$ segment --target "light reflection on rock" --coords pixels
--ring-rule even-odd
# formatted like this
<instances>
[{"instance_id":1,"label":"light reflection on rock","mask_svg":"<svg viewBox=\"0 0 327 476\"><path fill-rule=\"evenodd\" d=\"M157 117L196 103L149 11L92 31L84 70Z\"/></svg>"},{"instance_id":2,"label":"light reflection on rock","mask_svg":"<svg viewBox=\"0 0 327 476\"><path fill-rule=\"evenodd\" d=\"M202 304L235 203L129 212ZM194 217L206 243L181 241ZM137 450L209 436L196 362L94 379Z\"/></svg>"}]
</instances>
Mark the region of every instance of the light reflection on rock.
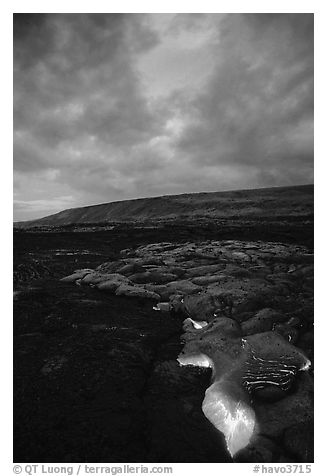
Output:
<instances>
[{"instance_id":1,"label":"light reflection on rock","mask_svg":"<svg viewBox=\"0 0 327 476\"><path fill-rule=\"evenodd\" d=\"M208 420L220 431L224 434L228 451L233 456L240 450L246 447L249 443L254 431L255 425L255 415L253 410L246 402L246 396L245 392L238 388L239 392L243 393L242 398L234 398L226 387L226 381L220 380L215 382L206 390L205 397L202 404L202 410ZM231 385L230 381L227 386Z\"/></svg>"},{"instance_id":2,"label":"light reflection on rock","mask_svg":"<svg viewBox=\"0 0 327 476\"><path fill-rule=\"evenodd\" d=\"M208 322L206 321L197 321L190 318L188 318L184 320L184 325L188 323L191 323L194 329L199 330L197 329L202 329L202 328L207 326L208 324Z\"/></svg>"},{"instance_id":3,"label":"light reflection on rock","mask_svg":"<svg viewBox=\"0 0 327 476\"><path fill-rule=\"evenodd\" d=\"M180 354L177 360L181 366L187 366L187 365L200 367L209 368L213 368L213 363L211 359L206 355L201 353L197 354L192 354L184 355Z\"/></svg>"}]
</instances>

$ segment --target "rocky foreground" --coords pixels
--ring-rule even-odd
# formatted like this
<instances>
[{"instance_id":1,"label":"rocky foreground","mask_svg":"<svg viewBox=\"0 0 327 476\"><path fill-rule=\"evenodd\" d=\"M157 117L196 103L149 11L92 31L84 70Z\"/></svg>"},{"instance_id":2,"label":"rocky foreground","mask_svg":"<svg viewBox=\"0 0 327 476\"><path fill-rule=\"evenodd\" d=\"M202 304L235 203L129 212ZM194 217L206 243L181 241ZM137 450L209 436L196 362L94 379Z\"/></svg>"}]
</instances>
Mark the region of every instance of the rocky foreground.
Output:
<instances>
[{"instance_id":1,"label":"rocky foreground","mask_svg":"<svg viewBox=\"0 0 327 476\"><path fill-rule=\"evenodd\" d=\"M225 447L225 461L232 456L234 461L277 462L294 461L313 462L313 256L304 246L267 242L246 242L230 240L178 244L168 243L156 243L122 251L120 259L104 263L94 269L79 269L60 281L94 288L101 293L149 301L158 315L183 320L184 333L181 337L184 347L181 353L160 361L153 367L149 386L161 389L158 396L154 391L150 397L152 407L158 407L151 415L154 441L159 433L169 436L170 419L175 417L164 403L173 396L182 396L182 411L186 415L185 424L192 426L201 406L204 413L213 426L217 447ZM216 414L211 402L218 397L224 403L234 422L238 411L237 402L242 402L253 419L248 443L236 443L230 428L224 428L224 418ZM205 377L207 366L214 370L211 384ZM202 402L195 397L206 380L207 393L203 388ZM167 412L164 426L161 418L154 416L161 412ZM52 373L52 366L42 368L43 373ZM160 454L160 450L152 445L152 454Z\"/></svg>"}]
</instances>

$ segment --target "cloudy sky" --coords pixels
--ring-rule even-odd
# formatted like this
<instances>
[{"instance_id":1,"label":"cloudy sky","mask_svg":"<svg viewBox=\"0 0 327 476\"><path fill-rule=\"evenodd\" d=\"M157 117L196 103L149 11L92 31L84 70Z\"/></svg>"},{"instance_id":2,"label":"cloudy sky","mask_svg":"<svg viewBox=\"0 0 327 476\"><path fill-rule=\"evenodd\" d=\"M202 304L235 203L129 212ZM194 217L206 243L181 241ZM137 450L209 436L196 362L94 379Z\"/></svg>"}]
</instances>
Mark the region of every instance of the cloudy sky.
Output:
<instances>
[{"instance_id":1,"label":"cloudy sky","mask_svg":"<svg viewBox=\"0 0 327 476\"><path fill-rule=\"evenodd\" d=\"M125 199L170 194L313 183L313 14L16 14L14 22L14 220L22 220L41 217L68 208Z\"/></svg>"}]
</instances>

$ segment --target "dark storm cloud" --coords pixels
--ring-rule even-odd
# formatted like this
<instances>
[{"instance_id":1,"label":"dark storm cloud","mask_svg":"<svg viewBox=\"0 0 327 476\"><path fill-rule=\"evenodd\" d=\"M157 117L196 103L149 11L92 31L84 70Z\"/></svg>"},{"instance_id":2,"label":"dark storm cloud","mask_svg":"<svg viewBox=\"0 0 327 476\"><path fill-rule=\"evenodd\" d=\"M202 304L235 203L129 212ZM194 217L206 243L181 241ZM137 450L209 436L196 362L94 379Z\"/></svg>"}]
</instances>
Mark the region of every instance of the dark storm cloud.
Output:
<instances>
[{"instance_id":1,"label":"dark storm cloud","mask_svg":"<svg viewBox=\"0 0 327 476\"><path fill-rule=\"evenodd\" d=\"M147 139L155 133L160 121L151 114L139 86L139 79L131 67L133 54L141 49L145 49L156 42L155 35L142 26L142 17L137 15L132 17L132 21L124 15L61 15L38 15L25 24L25 16L16 20L18 24L15 39L15 103L14 118L17 141L18 152L15 156L15 166L18 170L30 168L49 167L53 158L53 153L65 146L70 147L86 139L99 140L113 147L125 147ZM129 43L129 30L136 34L136 40ZM50 153L48 158L44 148L48 148ZM31 160L30 154L34 154L36 160ZM70 158L62 156L62 162ZM59 166L63 165L58 156ZM39 146L39 151L33 150Z\"/></svg>"},{"instance_id":2,"label":"dark storm cloud","mask_svg":"<svg viewBox=\"0 0 327 476\"><path fill-rule=\"evenodd\" d=\"M306 182L312 180L313 140L313 16L300 14L276 15L247 14L243 15L230 15L222 21L216 68L204 92L195 98L193 105L194 116L191 125L187 127L179 141L178 146L180 151L189 155L195 163L200 163L205 166L232 165L248 166L248 173L259 176L262 185L277 185L284 180Z\"/></svg>"},{"instance_id":3,"label":"dark storm cloud","mask_svg":"<svg viewBox=\"0 0 327 476\"><path fill-rule=\"evenodd\" d=\"M40 216L62 208L135 197L161 194L304 183L313 181L313 16L306 14L157 14L14 14L14 157L16 204L19 219Z\"/></svg>"}]
</instances>

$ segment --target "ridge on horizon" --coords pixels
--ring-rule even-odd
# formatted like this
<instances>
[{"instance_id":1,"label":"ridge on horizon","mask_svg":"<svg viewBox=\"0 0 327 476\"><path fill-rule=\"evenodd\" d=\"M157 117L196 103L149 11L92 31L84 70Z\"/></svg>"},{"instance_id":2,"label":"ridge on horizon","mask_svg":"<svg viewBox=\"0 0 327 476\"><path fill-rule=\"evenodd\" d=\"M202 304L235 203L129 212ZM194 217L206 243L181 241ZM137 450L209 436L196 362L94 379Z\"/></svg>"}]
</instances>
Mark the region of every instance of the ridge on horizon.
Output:
<instances>
[{"instance_id":1,"label":"ridge on horizon","mask_svg":"<svg viewBox=\"0 0 327 476\"><path fill-rule=\"evenodd\" d=\"M315 185L312 183L306 183L308 184L286 185L280 186L260 187L250 188L232 189L217 191L186 192L179 193L175 194L171 194L155 195L147 197L145 196L132 198L128 198L119 200L115 200L108 202L103 202L80 206L68 208L55 213L44 217L37 218L36 220L52 216L62 211L78 209L87 208L104 205L114 204L124 202L131 202L139 200L146 200L169 197L179 197L192 195L215 194L220 194L252 191L267 190L283 189L303 187L312 187ZM35 221L34 220L25 220L28 221Z\"/></svg>"},{"instance_id":2,"label":"ridge on horizon","mask_svg":"<svg viewBox=\"0 0 327 476\"><path fill-rule=\"evenodd\" d=\"M278 192L291 195L292 203L287 206L289 212L290 206L297 208L292 210L293 214L301 214L301 207L306 204L304 216L309 210L311 204L313 205L313 195L314 183L288 186L278 186L220 191L209 191L184 193L171 195L160 195L148 197L141 197L70 208L36 219L14 222L14 226L25 227L43 225L60 225L117 221L123 221L151 219L177 218L182 215L192 215L215 218L233 215L233 209L242 215L258 215L258 208L269 215L275 215L277 210L284 216L283 207L280 202L284 198ZM160 199L166 203L164 208L155 206ZM124 206L130 205L130 209L126 210ZM76 216L84 211L83 216ZM274 207L271 201L277 202ZM266 201L263 207L262 199ZM205 197L209 200L200 200ZM187 203L187 199L193 203ZM138 207L142 204L146 205Z\"/></svg>"}]
</instances>

